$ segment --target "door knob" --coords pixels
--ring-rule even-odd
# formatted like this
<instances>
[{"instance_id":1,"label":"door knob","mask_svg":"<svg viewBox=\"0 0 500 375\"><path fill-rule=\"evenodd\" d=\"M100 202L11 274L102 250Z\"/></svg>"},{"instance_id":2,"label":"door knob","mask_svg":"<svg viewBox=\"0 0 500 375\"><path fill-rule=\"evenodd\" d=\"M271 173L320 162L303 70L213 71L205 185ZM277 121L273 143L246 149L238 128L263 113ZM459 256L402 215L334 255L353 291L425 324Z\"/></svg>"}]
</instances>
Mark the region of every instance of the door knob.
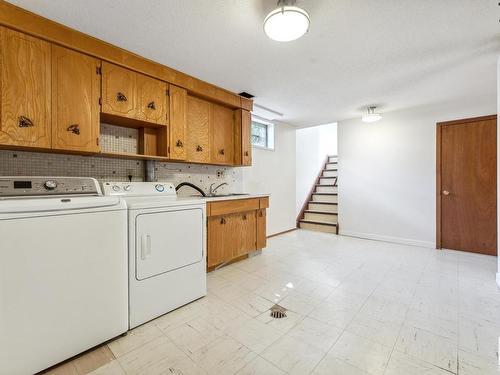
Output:
<instances>
[{"instance_id":1,"label":"door knob","mask_svg":"<svg viewBox=\"0 0 500 375\"><path fill-rule=\"evenodd\" d=\"M450 192L446 190L443 190L442 194L446 196L450 195Z\"/></svg>"}]
</instances>

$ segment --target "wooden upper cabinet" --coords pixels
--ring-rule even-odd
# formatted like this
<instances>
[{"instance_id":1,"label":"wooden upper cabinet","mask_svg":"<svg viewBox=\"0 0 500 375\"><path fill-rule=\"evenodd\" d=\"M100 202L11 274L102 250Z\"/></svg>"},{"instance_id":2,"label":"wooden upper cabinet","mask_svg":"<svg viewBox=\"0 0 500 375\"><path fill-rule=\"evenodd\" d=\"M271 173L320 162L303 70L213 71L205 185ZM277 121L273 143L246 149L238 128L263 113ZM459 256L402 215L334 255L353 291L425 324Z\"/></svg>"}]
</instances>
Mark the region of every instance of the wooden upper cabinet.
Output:
<instances>
[{"instance_id":1,"label":"wooden upper cabinet","mask_svg":"<svg viewBox=\"0 0 500 375\"><path fill-rule=\"evenodd\" d=\"M187 142L186 146L187 150L187 160L195 162L206 163L210 163L209 134L209 127L210 107L211 103L205 100L194 97L188 95L187 100Z\"/></svg>"},{"instance_id":2,"label":"wooden upper cabinet","mask_svg":"<svg viewBox=\"0 0 500 375\"><path fill-rule=\"evenodd\" d=\"M136 73L132 71L103 61L102 66L102 113L125 117L134 119L138 117L137 104L138 103L136 81Z\"/></svg>"},{"instance_id":3,"label":"wooden upper cabinet","mask_svg":"<svg viewBox=\"0 0 500 375\"><path fill-rule=\"evenodd\" d=\"M137 117L142 120L160 125L167 125L167 83L141 74L136 73L136 78L138 94L138 104Z\"/></svg>"},{"instance_id":4,"label":"wooden upper cabinet","mask_svg":"<svg viewBox=\"0 0 500 375\"><path fill-rule=\"evenodd\" d=\"M241 140L242 166L252 166L252 155L251 132L251 113L245 110L241 110Z\"/></svg>"},{"instance_id":5,"label":"wooden upper cabinet","mask_svg":"<svg viewBox=\"0 0 500 375\"><path fill-rule=\"evenodd\" d=\"M1 71L0 86L1 93L0 112L0 144L18 146L50 148L51 144L51 110L50 106L51 96L51 45L44 41L0 26L0 67Z\"/></svg>"},{"instance_id":6,"label":"wooden upper cabinet","mask_svg":"<svg viewBox=\"0 0 500 375\"><path fill-rule=\"evenodd\" d=\"M168 143L169 149L169 158L175 160L186 160L187 156L187 143L186 139L187 117L187 90L170 84L169 89L169 110L170 110Z\"/></svg>"},{"instance_id":7,"label":"wooden upper cabinet","mask_svg":"<svg viewBox=\"0 0 500 375\"><path fill-rule=\"evenodd\" d=\"M110 63L102 62L102 111L105 115L103 119L107 120L106 115L113 115L113 122L120 124L119 118L121 117L157 125L167 125L167 83Z\"/></svg>"},{"instance_id":8,"label":"wooden upper cabinet","mask_svg":"<svg viewBox=\"0 0 500 375\"><path fill-rule=\"evenodd\" d=\"M92 57L61 47L52 45L52 148L64 150L70 150L88 152L99 152L98 142L100 125L99 109L100 85L100 78L99 73L100 61Z\"/></svg>"},{"instance_id":9,"label":"wooden upper cabinet","mask_svg":"<svg viewBox=\"0 0 500 375\"><path fill-rule=\"evenodd\" d=\"M210 142L211 158L211 162L217 164L223 164L232 165L234 162L234 111L231 109L211 102L210 110L209 127Z\"/></svg>"}]
</instances>

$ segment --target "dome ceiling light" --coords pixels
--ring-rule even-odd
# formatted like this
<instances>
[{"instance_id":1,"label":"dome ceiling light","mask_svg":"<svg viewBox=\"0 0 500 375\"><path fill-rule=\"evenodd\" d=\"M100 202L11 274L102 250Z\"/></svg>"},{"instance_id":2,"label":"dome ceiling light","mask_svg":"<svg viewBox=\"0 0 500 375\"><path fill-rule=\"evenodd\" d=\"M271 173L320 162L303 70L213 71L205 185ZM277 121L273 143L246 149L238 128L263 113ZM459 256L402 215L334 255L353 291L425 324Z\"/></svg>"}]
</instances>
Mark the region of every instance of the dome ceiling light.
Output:
<instances>
[{"instance_id":1,"label":"dome ceiling light","mask_svg":"<svg viewBox=\"0 0 500 375\"><path fill-rule=\"evenodd\" d=\"M382 117L380 114L375 112L376 106L371 106L367 108L367 113L362 116L362 120L363 122L372 123L380 120Z\"/></svg>"},{"instance_id":2,"label":"dome ceiling light","mask_svg":"<svg viewBox=\"0 0 500 375\"><path fill-rule=\"evenodd\" d=\"M264 20L264 31L269 38L276 41L284 42L296 40L304 35L309 30L310 20L308 13L301 8L295 6L296 0L279 0L277 4L277 8L270 12Z\"/></svg>"}]
</instances>

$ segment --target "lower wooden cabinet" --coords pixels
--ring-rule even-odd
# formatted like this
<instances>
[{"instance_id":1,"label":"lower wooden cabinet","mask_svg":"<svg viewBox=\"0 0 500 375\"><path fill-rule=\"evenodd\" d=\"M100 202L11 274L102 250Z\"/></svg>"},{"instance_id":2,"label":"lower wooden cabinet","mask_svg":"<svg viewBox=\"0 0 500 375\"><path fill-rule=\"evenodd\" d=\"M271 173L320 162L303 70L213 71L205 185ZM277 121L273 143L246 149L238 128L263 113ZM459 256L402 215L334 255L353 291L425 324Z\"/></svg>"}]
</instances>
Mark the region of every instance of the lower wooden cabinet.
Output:
<instances>
[{"instance_id":1,"label":"lower wooden cabinet","mask_svg":"<svg viewBox=\"0 0 500 375\"><path fill-rule=\"evenodd\" d=\"M259 198L253 198L251 199L243 199L214 202L209 202L207 209L208 222L207 227L207 268L210 270L217 266L231 261L246 255L250 252L265 247L266 243L265 216L266 212L265 208L259 208Z\"/></svg>"},{"instance_id":2,"label":"lower wooden cabinet","mask_svg":"<svg viewBox=\"0 0 500 375\"><path fill-rule=\"evenodd\" d=\"M259 249L265 248L267 244L266 227L266 209L259 209L256 214L256 248Z\"/></svg>"}]
</instances>

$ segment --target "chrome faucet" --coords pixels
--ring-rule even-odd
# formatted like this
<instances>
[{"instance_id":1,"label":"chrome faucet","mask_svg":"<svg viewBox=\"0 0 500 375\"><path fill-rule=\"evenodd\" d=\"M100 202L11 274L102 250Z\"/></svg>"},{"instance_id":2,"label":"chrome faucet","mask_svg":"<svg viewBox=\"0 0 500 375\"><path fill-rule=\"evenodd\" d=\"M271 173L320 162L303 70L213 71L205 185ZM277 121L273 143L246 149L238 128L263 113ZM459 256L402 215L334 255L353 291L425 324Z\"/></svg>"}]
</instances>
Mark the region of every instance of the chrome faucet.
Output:
<instances>
[{"instance_id":1,"label":"chrome faucet","mask_svg":"<svg viewBox=\"0 0 500 375\"><path fill-rule=\"evenodd\" d=\"M212 183L209 188L209 196L214 196L219 188L225 185L229 185L229 184L224 182L220 184L214 188L212 187L216 184L214 183Z\"/></svg>"}]
</instances>

